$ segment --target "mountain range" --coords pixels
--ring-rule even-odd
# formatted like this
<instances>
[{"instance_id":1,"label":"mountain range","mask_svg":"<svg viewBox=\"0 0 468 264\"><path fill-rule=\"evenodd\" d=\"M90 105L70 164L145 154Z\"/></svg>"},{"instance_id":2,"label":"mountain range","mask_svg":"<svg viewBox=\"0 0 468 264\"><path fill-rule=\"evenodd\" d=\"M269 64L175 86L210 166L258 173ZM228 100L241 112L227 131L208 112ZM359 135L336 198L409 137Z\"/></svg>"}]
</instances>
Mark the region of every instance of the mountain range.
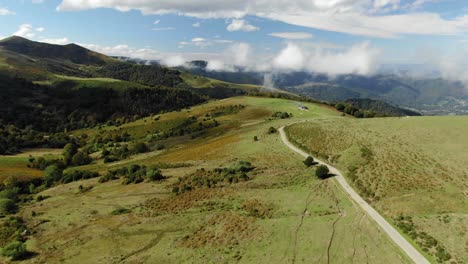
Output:
<instances>
[{"instance_id":1,"label":"mountain range","mask_svg":"<svg viewBox=\"0 0 468 264\"><path fill-rule=\"evenodd\" d=\"M222 71L208 71L207 62L201 61L194 61L186 64L185 69L193 73L226 81L242 83L249 82L259 84L266 82L271 86L303 96L325 101L341 101L349 99L366 98L383 101L401 107L416 110L428 115L468 114L468 90L463 83L438 78L414 78L407 75L386 74L380 73L376 75L366 76L351 74L335 76L305 72L273 73L256 72L240 69L236 72Z\"/></svg>"}]
</instances>

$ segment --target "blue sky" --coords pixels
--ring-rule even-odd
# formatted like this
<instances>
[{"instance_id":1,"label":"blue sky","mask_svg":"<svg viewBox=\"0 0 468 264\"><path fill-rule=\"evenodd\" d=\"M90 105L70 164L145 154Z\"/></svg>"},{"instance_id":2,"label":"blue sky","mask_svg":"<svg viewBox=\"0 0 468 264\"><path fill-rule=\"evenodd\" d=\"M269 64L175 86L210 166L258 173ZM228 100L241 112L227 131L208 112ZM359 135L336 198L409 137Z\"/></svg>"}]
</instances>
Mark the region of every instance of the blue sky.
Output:
<instances>
[{"instance_id":1,"label":"blue sky","mask_svg":"<svg viewBox=\"0 0 468 264\"><path fill-rule=\"evenodd\" d=\"M328 71L326 64L336 63L346 65L350 59L356 59L358 66L341 67L335 73L350 72L365 73L375 66L369 64L400 63L427 63L424 58L428 54L438 53L448 59L455 53L468 47L468 1L462 0L295 0L288 1L276 0L265 1L231 0L139 0L0 0L0 36L5 37L15 34L39 41L61 44L74 42L107 54L166 60L170 64L176 64L181 61L195 59L218 60L218 67L225 67L233 61L244 66L255 64L256 69L275 64L277 69L304 69ZM431 61L440 61L440 58L430 58ZM313 66L308 61L323 65Z\"/></svg>"}]
</instances>

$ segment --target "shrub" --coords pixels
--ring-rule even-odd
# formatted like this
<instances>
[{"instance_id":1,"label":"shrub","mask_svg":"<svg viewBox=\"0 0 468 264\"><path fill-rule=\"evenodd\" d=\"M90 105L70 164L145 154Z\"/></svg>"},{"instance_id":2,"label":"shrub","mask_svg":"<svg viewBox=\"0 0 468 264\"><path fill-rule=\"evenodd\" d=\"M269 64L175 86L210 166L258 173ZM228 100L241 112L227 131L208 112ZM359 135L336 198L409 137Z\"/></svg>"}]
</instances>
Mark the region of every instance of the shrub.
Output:
<instances>
[{"instance_id":1,"label":"shrub","mask_svg":"<svg viewBox=\"0 0 468 264\"><path fill-rule=\"evenodd\" d=\"M271 218L273 214L273 206L270 204L265 204L258 200L249 200L251 201L246 201L241 205L244 210L248 212L249 215L258 218Z\"/></svg>"},{"instance_id":2,"label":"shrub","mask_svg":"<svg viewBox=\"0 0 468 264\"><path fill-rule=\"evenodd\" d=\"M120 208L113 210L111 213L111 215L118 215L127 214L131 212L131 210L127 208Z\"/></svg>"},{"instance_id":3,"label":"shrub","mask_svg":"<svg viewBox=\"0 0 468 264\"><path fill-rule=\"evenodd\" d=\"M11 188L5 189L1 191L0 192L0 199L10 199L14 201L16 201L18 200L18 196L20 189L17 187L13 188Z\"/></svg>"},{"instance_id":4,"label":"shrub","mask_svg":"<svg viewBox=\"0 0 468 264\"><path fill-rule=\"evenodd\" d=\"M254 141L258 141L258 137L256 136L254 136L253 139Z\"/></svg>"},{"instance_id":5,"label":"shrub","mask_svg":"<svg viewBox=\"0 0 468 264\"><path fill-rule=\"evenodd\" d=\"M277 132L277 129L273 127L270 127L268 130L268 134L273 134Z\"/></svg>"},{"instance_id":6,"label":"shrub","mask_svg":"<svg viewBox=\"0 0 468 264\"><path fill-rule=\"evenodd\" d=\"M24 243L18 241L14 241L6 246L1 250L2 255L6 257L10 257L13 260L18 260L24 258L27 254L27 252L26 247Z\"/></svg>"},{"instance_id":7,"label":"shrub","mask_svg":"<svg viewBox=\"0 0 468 264\"><path fill-rule=\"evenodd\" d=\"M89 155L83 152L80 151L75 154L74 154L72 158L71 163L76 166L81 166L90 164L92 161L92 160Z\"/></svg>"},{"instance_id":8,"label":"shrub","mask_svg":"<svg viewBox=\"0 0 468 264\"><path fill-rule=\"evenodd\" d=\"M141 142L138 143L134 146L133 153L137 154L144 153L148 152L149 150L149 149L145 143Z\"/></svg>"},{"instance_id":9,"label":"shrub","mask_svg":"<svg viewBox=\"0 0 468 264\"><path fill-rule=\"evenodd\" d=\"M316 176L321 179L326 179L329 175L329 170L327 166L325 165L321 165L317 168L316 172Z\"/></svg>"},{"instance_id":10,"label":"shrub","mask_svg":"<svg viewBox=\"0 0 468 264\"><path fill-rule=\"evenodd\" d=\"M302 162L308 167L309 167L313 165L314 165L314 161L313 157L309 156Z\"/></svg>"},{"instance_id":11,"label":"shrub","mask_svg":"<svg viewBox=\"0 0 468 264\"><path fill-rule=\"evenodd\" d=\"M12 200L7 198L4 198L0 199L0 214L5 216L6 215L12 214L16 212L18 208L17 207L16 203Z\"/></svg>"},{"instance_id":12,"label":"shrub","mask_svg":"<svg viewBox=\"0 0 468 264\"><path fill-rule=\"evenodd\" d=\"M161 170L160 170L156 168L149 168L146 173L146 177L151 181L156 181L163 180L165 177L162 175Z\"/></svg>"},{"instance_id":13,"label":"shrub","mask_svg":"<svg viewBox=\"0 0 468 264\"><path fill-rule=\"evenodd\" d=\"M55 165L51 165L46 168L44 172L44 181L47 186L51 186L54 183L60 181L63 175L62 172L62 170L58 168L59 167Z\"/></svg>"}]
</instances>

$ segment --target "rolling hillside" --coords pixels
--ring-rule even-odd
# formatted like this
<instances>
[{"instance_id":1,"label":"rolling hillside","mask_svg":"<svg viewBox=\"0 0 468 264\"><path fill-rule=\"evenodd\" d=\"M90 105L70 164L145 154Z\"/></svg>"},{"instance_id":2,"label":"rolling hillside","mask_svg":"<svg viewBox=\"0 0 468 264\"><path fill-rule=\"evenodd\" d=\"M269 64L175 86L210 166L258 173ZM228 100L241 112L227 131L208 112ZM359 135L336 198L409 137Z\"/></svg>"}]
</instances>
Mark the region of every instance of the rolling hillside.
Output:
<instances>
[{"instance_id":1,"label":"rolling hillside","mask_svg":"<svg viewBox=\"0 0 468 264\"><path fill-rule=\"evenodd\" d=\"M294 125L288 128L289 136L300 146L336 166L370 203L387 217L422 249L440 263L456 262L464 264L467 260L466 250L460 241L466 241L467 235L466 224L468 213L467 208L467 177L468 167L464 161L467 157L465 136L468 131L468 118L464 117L408 117L400 118L320 120Z\"/></svg>"}]
</instances>

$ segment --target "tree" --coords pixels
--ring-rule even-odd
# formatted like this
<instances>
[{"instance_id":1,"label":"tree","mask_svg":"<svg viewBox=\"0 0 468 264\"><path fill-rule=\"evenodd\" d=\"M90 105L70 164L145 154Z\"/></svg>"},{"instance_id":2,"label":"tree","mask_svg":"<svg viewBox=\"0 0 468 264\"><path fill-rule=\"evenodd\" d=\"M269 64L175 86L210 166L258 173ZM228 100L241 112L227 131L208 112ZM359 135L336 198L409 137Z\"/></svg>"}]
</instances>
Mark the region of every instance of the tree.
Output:
<instances>
[{"instance_id":1,"label":"tree","mask_svg":"<svg viewBox=\"0 0 468 264\"><path fill-rule=\"evenodd\" d=\"M163 180L165 178L162 174L160 170L156 168L149 168L146 173L146 177L151 181L156 181Z\"/></svg>"},{"instance_id":2,"label":"tree","mask_svg":"<svg viewBox=\"0 0 468 264\"><path fill-rule=\"evenodd\" d=\"M325 179L327 178L329 174L329 170L327 166L325 165L322 165L318 166L318 167L316 171L316 176L321 179Z\"/></svg>"},{"instance_id":3,"label":"tree","mask_svg":"<svg viewBox=\"0 0 468 264\"><path fill-rule=\"evenodd\" d=\"M6 257L10 257L13 260L18 260L24 258L27 254L27 252L26 247L24 243L18 241L14 241L6 246L1 250L2 255Z\"/></svg>"},{"instance_id":4,"label":"tree","mask_svg":"<svg viewBox=\"0 0 468 264\"><path fill-rule=\"evenodd\" d=\"M136 154L143 153L145 153L149 151L149 149L145 143L141 142L140 142L138 143L134 146L133 152Z\"/></svg>"},{"instance_id":5,"label":"tree","mask_svg":"<svg viewBox=\"0 0 468 264\"><path fill-rule=\"evenodd\" d=\"M16 204L15 203L12 199L5 198L1 198L0 201L0 214L4 216L7 215L15 213L17 210L18 209Z\"/></svg>"},{"instance_id":6,"label":"tree","mask_svg":"<svg viewBox=\"0 0 468 264\"><path fill-rule=\"evenodd\" d=\"M258 137L256 136L255 135L253 139L255 140L253 141L258 141Z\"/></svg>"},{"instance_id":7,"label":"tree","mask_svg":"<svg viewBox=\"0 0 468 264\"><path fill-rule=\"evenodd\" d=\"M79 166L86 165L90 164L92 161L91 157L87 154L83 152L79 151L72 157L71 164L76 165L74 166Z\"/></svg>"},{"instance_id":8,"label":"tree","mask_svg":"<svg viewBox=\"0 0 468 264\"><path fill-rule=\"evenodd\" d=\"M276 128L272 127L271 126L268 130L268 134L273 134L277 132Z\"/></svg>"},{"instance_id":9,"label":"tree","mask_svg":"<svg viewBox=\"0 0 468 264\"><path fill-rule=\"evenodd\" d=\"M302 162L308 167L309 167L313 165L314 165L314 161L313 157L309 156Z\"/></svg>"},{"instance_id":10,"label":"tree","mask_svg":"<svg viewBox=\"0 0 468 264\"><path fill-rule=\"evenodd\" d=\"M335 106L335 108L339 111L343 111L345 109L345 105L344 104L340 102L341 103L337 103Z\"/></svg>"},{"instance_id":11,"label":"tree","mask_svg":"<svg viewBox=\"0 0 468 264\"><path fill-rule=\"evenodd\" d=\"M67 165L71 164L73 156L78 152L78 147L73 143L70 143L66 144L63 150L63 154L65 162L66 166Z\"/></svg>"},{"instance_id":12,"label":"tree","mask_svg":"<svg viewBox=\"0 0 468 264\"><path fill-rule=\"evenodd\" d=\"M53 183L57 182L61 179L63 175L61 170L55 165L51 165L46 168L44 172L44 181L47 186L51 186Z\"/></svg>"}]
</instances>

